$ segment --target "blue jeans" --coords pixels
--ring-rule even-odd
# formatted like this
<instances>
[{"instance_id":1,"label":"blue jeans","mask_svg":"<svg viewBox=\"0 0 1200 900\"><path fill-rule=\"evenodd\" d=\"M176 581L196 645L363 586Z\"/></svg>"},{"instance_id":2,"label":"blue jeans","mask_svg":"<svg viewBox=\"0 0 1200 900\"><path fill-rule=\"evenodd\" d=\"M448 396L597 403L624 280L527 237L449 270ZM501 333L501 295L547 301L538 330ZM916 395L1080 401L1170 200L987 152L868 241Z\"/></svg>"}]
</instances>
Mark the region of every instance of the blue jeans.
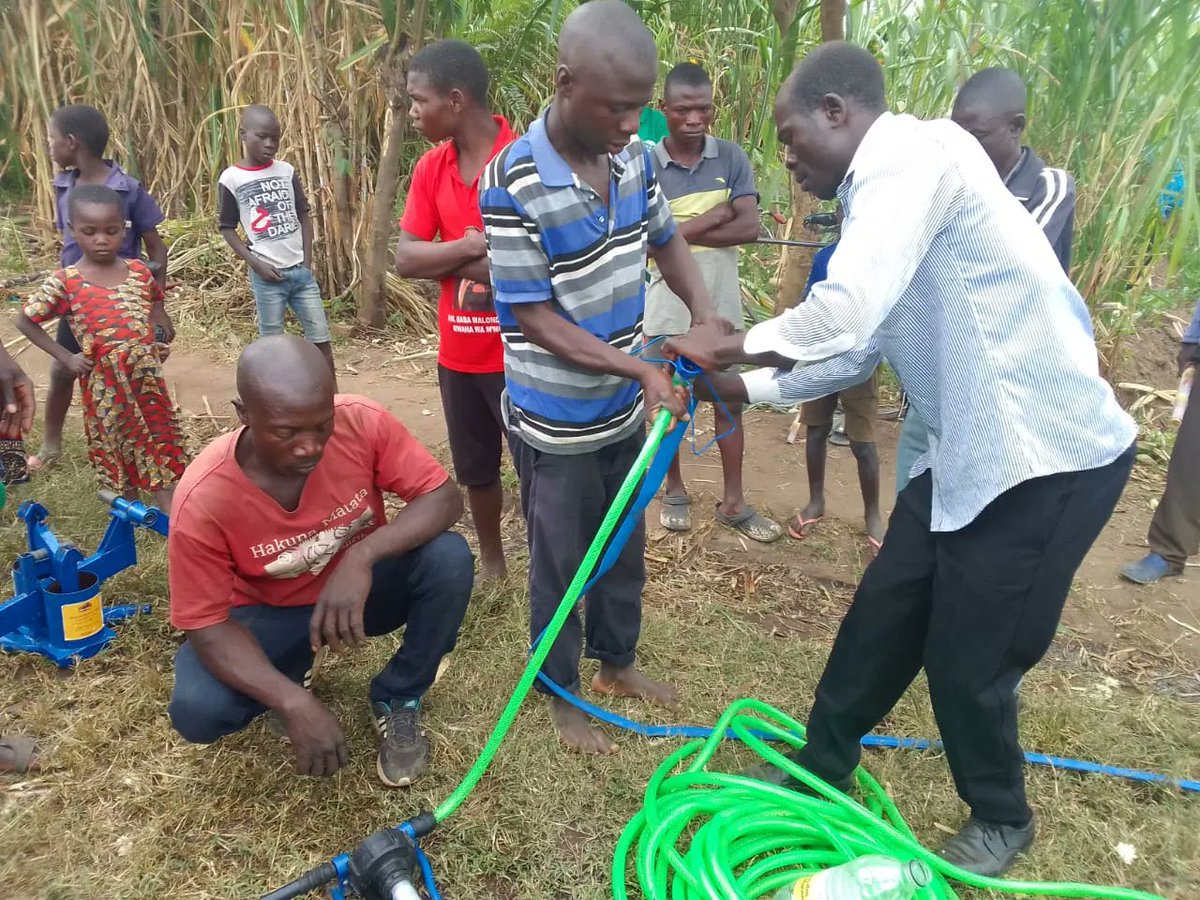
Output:
<instances>
[{"instance_id":1,"label":"blue jeans","mask_svg":"<svg viewBox=\"0 0 1200 900\"><path fill-rule=\"evenodd\" d=\"M912 466L929 450L930 445L928 428L917 412L910 404L901 428L897 449L896 472L896 496L909 484Z\"/></svg>"},{"instance_id":2,"label":"blue jeans","mask_svg":"<svg viewBox=\"0 0 1200 900\"><path fill-rule=\"evenodd\" d=\"M371 682L369 695L372 702L420 699L433 683L441 659L454 648L473 587L474 569L472 554L462 535L448 531L405 554L380 561L374 566L372 584L364 609L364 630L369 637L389 634L406 625L403 644ZM207 744L244 728L267 709L262 703L224 684L206 668L189 642L176 651L175 682L168 712L174 728L189 742ZM276 607L262 605L233 608L229 616L250 631L272 664L299 685L313 664L313 655L309 640L309 625L314 606Z\"/></svg>"},{"instance_id":3,"label":"blue jeans","mask_svg":"<svg viewBox=\"0 0 1200 900\"><path fill-rule=\"evenodd\" d=\"M311 270L301 265L279 270L284 278L281 282L266 281L251 269L250 276L252 291L256 302L260 336L283 333L285 308L290 307L302 326L306 340L315 343L326 343L330 341L330 334L319 287Z\"/></svg>"}]
</instances>

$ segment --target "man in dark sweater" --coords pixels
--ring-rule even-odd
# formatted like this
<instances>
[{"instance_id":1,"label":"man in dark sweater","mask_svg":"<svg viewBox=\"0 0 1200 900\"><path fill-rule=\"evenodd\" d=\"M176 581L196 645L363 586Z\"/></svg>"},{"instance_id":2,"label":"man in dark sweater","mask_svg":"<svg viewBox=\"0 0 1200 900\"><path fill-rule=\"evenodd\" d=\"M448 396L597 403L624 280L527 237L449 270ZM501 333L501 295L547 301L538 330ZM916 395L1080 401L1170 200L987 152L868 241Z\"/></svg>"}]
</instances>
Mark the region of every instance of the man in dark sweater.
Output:
<instances>
[{"instance_id":1,"label":"man in dark sweater","mask_svg":"<svg viewBox=\"0 0 1200 900\"><path fill-rule=\"evenodd\" d=\"M1035 218L1046 234L1065 270L1069 271L1076 193L1074 178L1064 170L1048 166L1028 147L1020 143L1026 124L1026 88L1019 75L1010 69L990 68L978 72L965 83L956 97L951 116L952 120L973 135L981 144L1008 188Z\"/></svg>"}]
</instances>

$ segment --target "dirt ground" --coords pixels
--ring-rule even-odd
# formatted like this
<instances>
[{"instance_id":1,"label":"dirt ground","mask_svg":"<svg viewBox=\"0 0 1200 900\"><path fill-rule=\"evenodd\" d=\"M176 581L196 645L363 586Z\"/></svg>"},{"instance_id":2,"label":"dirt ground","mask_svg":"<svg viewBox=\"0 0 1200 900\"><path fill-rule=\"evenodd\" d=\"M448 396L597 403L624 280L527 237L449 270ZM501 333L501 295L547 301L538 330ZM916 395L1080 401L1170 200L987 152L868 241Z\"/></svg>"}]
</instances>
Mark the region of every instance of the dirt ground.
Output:
<instances>
[{"instance_id":1,"label":"dirt ground","mask_svg":"<svg viewBox=\"0 0 1200 900\"><path fill-rule=\"evenodd\" d=\"M1146 530L1161 486L1161 473L1138 468L1112 519L1084 562L1062 624L1055 654L1088 656L1096 664L1178 695L1200 699L1200 569L1189 567L1184 577L1169 579L1153 587L1137 587L1117 577L1118 566L1145 553ZM826 518L806 541L784 540L762 547L714 523L707 513L721 493L721 471L715 446L698 458L685 449L685 476L694 496L695 531L685 539L736 556L740 552L785 577L798 572L842 588L853 587L869 559L855 464L849 448L829 447ZM432 343L354 340L337 346L339 390L364 394L387 405L418 438L446 458L445 435ZM793 446L784 441L793 417L769 410L753 410L746 415L745 487L749 501L781 522L805 504L807 496L803 434ZM235 345L214 349L181 339L166 366L167 380L184 415L215 430L233 425ZM1159 387L1173 387L1171 335L1164 329L1125 345L1126 358L1136 361L1136 377ZM891 508L898 423L878 421L885 516ZM48 358L30 350L20 360L44 394ZM657 526L657 508L650 509L651 542L680 541ZM712 413L701 414L698 447L712 436ZM69 428L81 428L76 405Z\"/></svg>"}]
</instances>

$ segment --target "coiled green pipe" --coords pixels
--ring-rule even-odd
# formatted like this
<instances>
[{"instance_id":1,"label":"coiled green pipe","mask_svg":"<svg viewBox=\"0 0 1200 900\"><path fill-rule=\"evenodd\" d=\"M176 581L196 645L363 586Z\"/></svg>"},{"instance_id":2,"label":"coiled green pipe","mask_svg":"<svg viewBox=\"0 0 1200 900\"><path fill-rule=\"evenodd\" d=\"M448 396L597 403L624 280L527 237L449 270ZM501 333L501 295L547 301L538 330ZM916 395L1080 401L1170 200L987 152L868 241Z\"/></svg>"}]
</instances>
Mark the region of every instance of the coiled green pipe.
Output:
<instances>
[{"instance_id":1,"label":"coiled green pipe","mask_svg":"<svg viewBox=\"0 0 1200 900\"><path fill-rule=\"evenodd\" d=\"M880 784L861 766L855 773L861 804L787 759L785 751L805 744L803 725L761 701L745 698L730 705L708 739L692 741L669 755L647 785L644 808L626 825L614 853L612 876L614 900L628 900L630 856L641 896L647 900L750 900L769 895L801 877L869 853L924 861L937 875L917 896L923 900L951 900L957 896L950 881L1009 894L1109 900L1163 900L1158 895L1130 889L1079 884L1013 881L977 876L958 868L921 846ZM814 796L707 768L728 730L767 762L784 769L820 796ZM781 744L769 743L767 736L777 737Z\"/></svg>"}]
</instances>

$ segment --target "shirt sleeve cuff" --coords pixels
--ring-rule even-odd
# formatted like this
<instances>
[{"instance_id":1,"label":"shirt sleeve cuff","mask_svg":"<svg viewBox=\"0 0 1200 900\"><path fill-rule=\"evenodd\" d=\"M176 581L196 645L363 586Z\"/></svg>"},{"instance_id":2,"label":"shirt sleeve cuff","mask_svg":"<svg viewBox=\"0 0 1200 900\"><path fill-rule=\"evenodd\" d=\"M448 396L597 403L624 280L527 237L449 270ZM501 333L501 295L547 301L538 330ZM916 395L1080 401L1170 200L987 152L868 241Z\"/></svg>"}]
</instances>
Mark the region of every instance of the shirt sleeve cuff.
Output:
<instances>
[{"instance_id":1,"label":"shirt sleeve cuff","mask_svg":"<svg viewBox=\"0 0 1200 900\"><path fill-rule=\"evenodd\" d=\"M510 291L496 290L493 285L495 302L513 305L527 303L546 302L553 299L553 290L521 291Z\"/></svg>"},{"instance_id":2,"label":"shirt sleeve cuff","mask_svg":"<svg viewBox=\"0 0 1200 900\"><path fill-rule=\"evenodd\" d=\"M193 616L192 615L172 616L170 621L172 626L181 631L195 631L221 624L229 620L230 616L230 608L227 608Z\"/></svg>"},{"instance_id":3,"label":"shirt sleeve cuff","mask_svg":"<svg viewBox=\"0 0 1200 900\"><path fill-rule=\"evenodd\" d=\"M760 368L740 375L746 391L748 403L753 404L765 403L780 404L784 403L780 387L780 370L771 368Z\"/></svg>"},{"instance_id":4,"label":"shirt sleeve cuff","mask_svg":"<svg viewBox=\"0 0 1200 900\"><path fill-rule=\"evenodd\" d=\"M664 246L675 234L677 230L676 224L672 222L669 227L650 238L649 242L653 246L657 248Z\"/></svg>"}]
</instances>

